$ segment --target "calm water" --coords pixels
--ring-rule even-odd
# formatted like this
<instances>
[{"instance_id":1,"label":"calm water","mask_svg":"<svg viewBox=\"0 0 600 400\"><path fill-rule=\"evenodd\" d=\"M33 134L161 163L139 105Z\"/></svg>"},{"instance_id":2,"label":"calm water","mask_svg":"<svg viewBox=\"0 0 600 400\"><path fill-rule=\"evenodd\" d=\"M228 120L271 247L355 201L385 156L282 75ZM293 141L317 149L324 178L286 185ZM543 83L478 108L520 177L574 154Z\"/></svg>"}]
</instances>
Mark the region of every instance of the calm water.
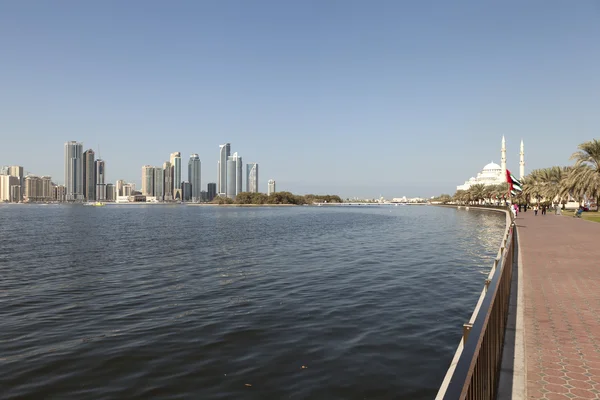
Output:
<instances>
[{"instance_id":1,"label":"calm water","mask_svg":"<svg viewBox=\"0 0 600 400\"><path fill-rule=\"evenodd\" d=\"M504 214L423 206L246 208L166 206L109 206L105 207L0 205L0 398L112 399L116 398L227 399L433 399L461 335L462 325L470 316L504 229Z\"/></svg>"}]
</instances>

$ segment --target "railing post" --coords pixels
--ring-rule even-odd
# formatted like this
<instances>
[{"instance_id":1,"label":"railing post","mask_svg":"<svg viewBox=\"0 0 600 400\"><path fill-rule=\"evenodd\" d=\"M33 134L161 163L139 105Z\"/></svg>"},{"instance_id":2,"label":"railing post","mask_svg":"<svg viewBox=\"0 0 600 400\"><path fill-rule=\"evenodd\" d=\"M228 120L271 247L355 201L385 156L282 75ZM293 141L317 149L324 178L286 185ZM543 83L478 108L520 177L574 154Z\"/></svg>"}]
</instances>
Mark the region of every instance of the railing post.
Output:
<instances>
[{"instance_id":1,"label":"railing post","mask_svg":"<svg viewBox=\"0 0 600 400\"><path fill-rule=\"evenodd\" d=\"M468 337L473 325L470 323L466 323L464 324L463 325L463 341L465 344L468 338Z\"/></svg>"}]
</instances>

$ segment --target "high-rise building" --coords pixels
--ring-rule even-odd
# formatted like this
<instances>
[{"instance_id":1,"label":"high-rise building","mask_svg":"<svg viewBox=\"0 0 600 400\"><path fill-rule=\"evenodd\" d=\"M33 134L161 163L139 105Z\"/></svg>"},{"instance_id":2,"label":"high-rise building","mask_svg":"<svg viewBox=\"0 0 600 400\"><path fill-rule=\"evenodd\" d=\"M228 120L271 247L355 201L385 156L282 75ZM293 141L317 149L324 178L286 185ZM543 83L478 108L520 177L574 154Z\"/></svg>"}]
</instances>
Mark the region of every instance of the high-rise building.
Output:
<instances>
[{"instance_id":1,"label":"high-rise building","mask_svg":"<svg viewBox=\"0 0 600 400\"><path fill-rule=\"evenodd\" d=\"M9 175L9 167L7 166L4 166L0 167L0 175Z\"/></svg>"},{"instance_id":2,"label":"high-rise building","mask_svg":"<svg viewBox=\"0 0 600 400\"><path fill-rule=\"evenodd\" d=\"M17 202L21 200L19 195L16 199L13 195L15 190L14 187L18 187L20 192L20 185L19 178L11 175L0 175L0 202Z\"/></svg>"},{"instance_id":3,"label":"high-rise building","mask_svg":"<svg viewBox=\"0 0 600 400\"><path fill-rule=\"evenodd\" d=\"M228 157L227 164L227 181L226 196L232 199L235 199L236 195L242 192L242 184L243 180L242 173L242 158L236 151L232 156Z\"/></svg>"},{"instance_id":4,"label":"high-rise building","mask_svg":"<svg viewBox=\"0 0 600 400\"><path fill-rule=\"evenodd\" d=\"M217 194L221 196L227 196L227 162L230 155L231 147L230 143L225 143L227 144L220 145L220 154L218 164Z\"/></svg>"},{"instance_id":5,"label":"high-rise building","mask_svg":"<svg viewBox=\"0 0 600 400\"><path fill-rule=\"evenodd\" d=\"M123 186L123 196L132 196L134 191L135 191L135 187L130 183L128 183Z\"/></svg>"},{"instance_id":6,"label":"high-rise building","mask_svg":"<svg viewBox=\"0 0 600 400\"><path fill-rule=\"evenodd\" d=\"M51 201L53 195L52 191L53 189L53 185L52 180L50 176L43 176L41 177L42 185L42 200L45 201Z\"/></svg>"},{"instance_id":7,"label":"high-rise building","mask_svg":"<svg viewBox=\"0 0 600 400\"><path fill-rule=\"evenodd\" d=\"M155 188L155 180L154 176L155 172L155 167L148 165L144 165L142 168L142 195L149 196L154 196L155 191L154 186Z\"/></svg>"},{"instance_id":8,"label":"high-rise building","mask_svg":"<svg viewBox=\"0 0 600 400\"><path fill-rule=\"evenodd\" d=\"M208 183L207 188L207 201L211 201L216 197L217 193L217 184L215 183Z\"/></svg>"},{"instance_id":9,"label":"high-rise building","mask_svg":"<svg viewBox=\"0 0 600 400\"><path fill-rule=\"evenodd\" d=\"M83 154L83 179L84 197L89 201L96 201L96 175L95 154L92 149L87 149Z\"/></svg>"},{"instance_id":10,"label":"high-rise building","mask_svg":"<svg viewBox=\"0 0 600 400\"><path fill-rule=\"evenodd\" d=\"M188 164L188 180L191 186L190 201L195 202L201 202L201 195L200 197L201 190L201 162L198 154L191 154Z\"/></svg>"},{"instance_id":11,"label":"high-rise building","mask_svg":"<svg viewBox=\"0 0 600 400\"><path fill-rule=\"evenodd\" d=\"M106 191L105 176L106 170L105 165L105 161L101 159L97 159L95 162L96 170L96 201L106 201Z\"/></svg>"},{"instance_id":12,"label":"high-rise building","mask_svg":"<svg viewBox=\"0 0 600 400\"><path fill-rule=\"evenodd\" d=\"M52 196L53 201L61 202L65 202L66 200L66 187L63 185L58 185L53 187L53 198Z\"/></svg>"},{"instance_id":13,"label":"high-rise building","mask_svg":"<svg viewBox=\"0 0 600 400\"><path fill-rule=\"evenodd\" d=\"M173 189L172 194L175 201L182 201L182 189L181 182L182 184L181 171L181 152L175 152L171 153L170 160L172 167L172 183Z\"/></svg>"},{"instance_id":14,"label":"high-rise building","mask_svg":"<svg viewBox=\"0 0 600 400\"><path fill-rule=\"evenodd\" d=\"M120 179L121 180L117 180L115 186L115 196L123 196L123 188L126 183L124 180Z\"/></svg>"},{"instance_id":15,"label":"high-rise building","mask_svg":"<svg viewBox=\"0 0 600 400\"><path fill-rule=\"evenodd\" d=\"M258 163L248 163L246 170L246 192L257 193L258 191Z\"/></svg>"},{"instance_id":16,"label":"high-rise building","mask_svg":"<svg viewBox=\"0 0 600 400\"><path fill-rule=\"evenodd\" d=\"M164 190L164 201L173 201L173 168L171 162L165 162L163 165L164 182L163 186Z\"/></svg>"},{"instance_id":17,"label":"high-rise building","mask_svg":"<svg viewBox=\"0 0 600 400\"><path fill-rule=\"evenodd\" d=\"M164 178L165 180L164 169L161 167L154 167L154 195L157 201L164 201Z\"/></svg>"},{"instance_id":18,"label":"high-rise building","mask_svg":"<svg viewBox=\"0 0 600 400\"><path fill-rule=\"evenodd\" d=\"M23 200L26 202L37 202L42 200L42 182L40 176L30 175L25 176L25 183L23 193Z\"/></svg>"},{"instance_id":19,"label":"high-rise building","mask_svg":"<svg viewBox=\"0 0 600 400\"><path fill-rule=\"evenodd\" d=\"M191 182L185 181L183 182L182 183L182 200L186 202L187 202L191 201L192 197L192 187L190 183Z\"/></svg>"},{"instance_id":20,"label":"high-rise building","mask_svg":"<svg viewBox=\"0 0 600 400\"><path fill-rule=\"evenodd\" d=\"M19 199L23 199L24 183L25 183L24 168L21 166L10 166L8 171L8 175L10 175L19 179L19 184L21 188L21 192L19 194Z\"/></svg>"},{"instance_id":21,"label":"high-rise building","mask_svg":"<svg viewBox=\"0 0 600 400\"><path fill-rule=\"evenodd\" d=\"M74 141L65 143L65 155L64 173L66 192L66 201L81 201L84 199L83 180L83 148L82 143Z\"/></svg>"},{"instance_id":22,"label":"high-rise building","mask_svg":"<svg viewBox=\"0 0 600 400\"><path fill-rule=\"evenodd\" d=\"M267 194L269 195L276 192L276 184L275 180L271 179L269 180L268 181L268 190Z\"/></svg>"},{"instance_id":23,"label":"high-rise building","mask_svg":"<svg viewBox=\"0 0 600 400\"><path fill-rule=\"evenodd\" d=\"M106 184L106 201L114 201L116 200L116 196L115 194L116 190L115 189L115 185L114 185L110 183Z\"/></svg>"}]
</instances>

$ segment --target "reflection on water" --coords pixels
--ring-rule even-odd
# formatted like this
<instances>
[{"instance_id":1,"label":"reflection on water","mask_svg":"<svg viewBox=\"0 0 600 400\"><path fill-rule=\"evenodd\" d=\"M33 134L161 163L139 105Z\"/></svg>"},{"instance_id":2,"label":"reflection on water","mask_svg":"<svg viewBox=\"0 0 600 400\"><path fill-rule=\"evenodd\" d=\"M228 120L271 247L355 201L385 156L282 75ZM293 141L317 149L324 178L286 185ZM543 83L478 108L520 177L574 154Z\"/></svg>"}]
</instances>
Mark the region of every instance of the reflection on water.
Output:
<instances>
[{"instance_id":1,"label":"reflection on water","mask_svg":"<svg viewBox=\"0 0 600 400\"><path fill-rule=\"evenodd\" d=\"M489 271L504 231L504 214L431 207L313 207L265 208L167 207L146 206L124 207L29 206L25 207L0 207L0 235L0 308L4 328L0 332L0 383L3 398L142 398L263 399L267 398L386 399L430 399L436 394L461 334L462 324L469 317L483 284L482 271Z\"/></svg>"}]
</instances>

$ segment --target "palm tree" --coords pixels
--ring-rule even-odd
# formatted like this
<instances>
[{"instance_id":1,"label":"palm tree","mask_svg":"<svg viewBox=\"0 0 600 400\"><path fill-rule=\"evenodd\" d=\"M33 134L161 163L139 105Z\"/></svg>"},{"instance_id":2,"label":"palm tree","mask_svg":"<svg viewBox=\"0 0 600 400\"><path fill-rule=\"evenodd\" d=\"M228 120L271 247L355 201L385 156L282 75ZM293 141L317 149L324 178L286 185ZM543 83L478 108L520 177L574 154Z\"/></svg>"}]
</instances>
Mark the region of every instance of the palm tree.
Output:
<instances>
[{"instance_id":1,"label":"palm tree","mask_svg":"<svg viewBox=\"0 0 600 400\"><path fill-rule=\"evenodd\" d=\"M591 141L585 142L578 146L579 151L575 152L570 158L576 162L568 178L567 185L572 189L574 194L578 196L580 201L586 195L595 199L597 205L600 200L600 141L596 139L592 139Z\"/></svg>"},{"instance_id":2,"label":"palm tree","mask_svg":"<svg viewBox=\"0 0 600 400\"><path fill-rule=\"evenodd\" d=\"M484 200L485 198L485 185L483 184L475 184L470 187L468 191L471 195L472 200L475 200L478 204L480 200Z\"/></svg>"}]
</instances>

